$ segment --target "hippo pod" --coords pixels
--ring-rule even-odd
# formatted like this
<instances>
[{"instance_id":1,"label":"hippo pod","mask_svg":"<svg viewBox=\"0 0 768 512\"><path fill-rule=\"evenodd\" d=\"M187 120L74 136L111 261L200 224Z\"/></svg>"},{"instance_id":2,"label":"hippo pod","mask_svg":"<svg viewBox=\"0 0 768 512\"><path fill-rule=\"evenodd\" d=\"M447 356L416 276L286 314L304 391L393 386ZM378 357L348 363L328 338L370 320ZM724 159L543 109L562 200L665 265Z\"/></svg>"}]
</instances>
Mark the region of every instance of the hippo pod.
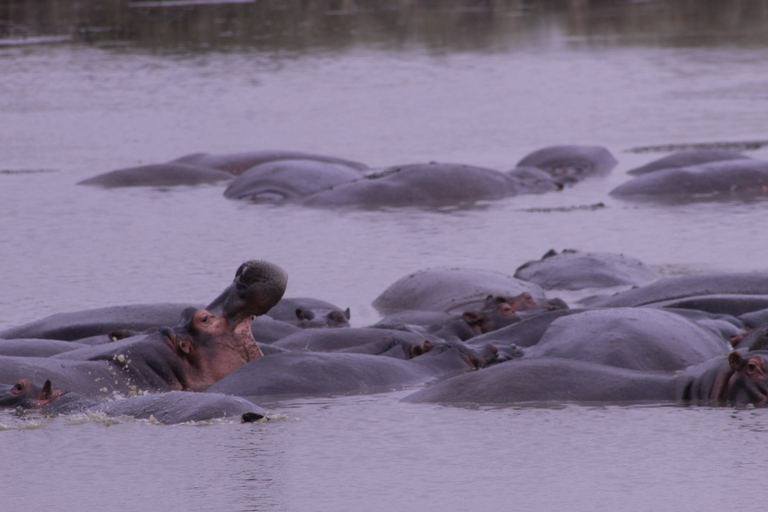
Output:
<instances>
[{"instance_id":1,"label":"hippo pod","mask_svg":"<svg viewBox=\"0 0 768 512\"><path fill-rule=\"evenodd\" d=\"M726 198L748 198L768 195L768 162L750 159L733 159L730 160L710 162L686 167L662 169L641 175L613 189L609 195L623 199L637 198L641 200L646 199L694 200Z\"/></svg>"},{"instance_id":2,"label":"hippo pod","mask_svg":"<svg viewBox=\"0 0 768 512\"><path fill-rule=\"evenodd\" d=\"M173 424L205 421L223 418L239 418L244 422L251 422L265 418L267 414L265 410L242 398L220 394L177 391L139 396L102 402L94 401L80 395L53 388L50 380L46 381L43 386L37 386L27 379L22 379L4 393L0 394L0 408L17 408L37 410L46 416L79 413L103 414L109 417L129 417L152 420L165 424Z\"/></svg>"},{"instance_id":3,"label":"hippo pod","mask_svg":"<svg viewBox=\"0 0 768 512\"><path fill-rule=\"evenodd\" d=\"M142 390L161 391L204 388L246 363L263 355L252 335L251 325L253 316L263 315L280 300L287 284L287 276L281 268L268 262L254 260L244 263L236 270L234 282L204 309L188 308L181 314L181 319L175 327L163 327L151 334L138 335L114 342L68 351L49 357L0 357L0 383L10 383L28 377L38 384L51 378L70 390L89 397L109 395L114 392L129 393Z\"/></svg>"}]
</instances>

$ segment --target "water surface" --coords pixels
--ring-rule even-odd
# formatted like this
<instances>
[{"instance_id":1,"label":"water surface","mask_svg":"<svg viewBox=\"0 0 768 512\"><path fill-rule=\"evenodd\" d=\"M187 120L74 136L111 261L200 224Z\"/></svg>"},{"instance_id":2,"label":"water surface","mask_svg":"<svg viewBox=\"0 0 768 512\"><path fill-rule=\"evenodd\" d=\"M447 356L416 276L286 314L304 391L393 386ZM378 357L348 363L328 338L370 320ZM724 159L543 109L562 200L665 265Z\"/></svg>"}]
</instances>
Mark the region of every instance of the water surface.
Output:
<instances>
[{"instance_id":1,"label":"water surface","mask_svg":"<svg viewBox=\"0 0 768 512\"><path fill-rule=\"evenodd\" d=\"M379 318L369 303L391 283L412 271L435 266L473 267L508 272L552 249L622 252L667 273L766 270L768 202L760 200L658 205L620 202L607 193L628 178L626 171L667 153L626 151L640 146L768 139L768 53L759 16L744 14L719 27L706 8L700 18L676 17L677 2L647 3L661 10L651 14L635 5L613 13L554 9L544 1L527 10L510 1L501 11L447 9L433 20L424 11L354 14L286 10L283 30L256 33L231 28L210 34L205 23L175 24L149 11L144 33L128 30L133 22L103 21L120 30L94 31L85 42L69 26L47 30L15 20L29 32L8 34L0 57L0 329L59 312L119 304L172 301L207 302L218 294L244 259L273 260L289 272L288 296L311 296L351 308L353 326L369 325ZM267 405L285 418L271 423L162 426L130 421L23 420L1 413L0 472L2 504L10 510L107 508L119 510L184 508L188 510L509 510L630 510L757 509L754 487L768 470L759 449L767 429L764 411L663 406L460 409L398 403L410 389L375 395L310 399ZM223 199L223 186L106 190L76 186L77 181L112 169L170 160L189 153L283 149L323 153L381 166L437 160L509 170L526 154L543 146L568 143L604 145L620 162L608 178L589 180L560 192L447 209L316 210L284 205L257 205ZM69 36L66 43L32 44L32 36ZM249 3L209 7L220 20L225 9L255 9ZM187 7L183 19L209 20L212 16ZM765 146L748 154L768 159Z\"/></svg>"}]
</instances>

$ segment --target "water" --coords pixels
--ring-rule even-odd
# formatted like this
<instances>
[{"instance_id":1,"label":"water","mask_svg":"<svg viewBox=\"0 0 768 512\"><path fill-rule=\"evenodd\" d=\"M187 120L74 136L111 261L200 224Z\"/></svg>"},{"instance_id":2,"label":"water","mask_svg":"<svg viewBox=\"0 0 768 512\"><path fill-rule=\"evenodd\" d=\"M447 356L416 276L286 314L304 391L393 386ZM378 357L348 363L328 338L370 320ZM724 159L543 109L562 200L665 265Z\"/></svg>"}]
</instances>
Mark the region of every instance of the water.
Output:
<instances>
[{"instance_id":1,"label":"water","mask_svg":"<svg viewBox=\"0 0 768 512\"><path fill-rule=\"evenodd\" d=\"M622 252L667 273L765 270L767 201L648 205L612 200L606 193L629 178L625 172L664 154L625 151L643 145L768 139L768 56L759 15L743 16L733 27L709 27L705 15L697 23L669 26L671 19L646 16L635 3L612 18L602 13L511 10L479 22L476 15L447 10L434 21L417 9L399 19L301 13L309 25L291 24L296 9L287 9L285 18L264 18L289 27L255 43L250 31L228 26L229 39L210 36L200 21L188 34L147 12L148 26L173 28L167 35L148 28L128 44L113 34L94 43L0 45L0 330L58 312L136 302L209 302L230 280L244 259L267 259L284 267L290 275L287 296L311 296L351 308L353 325L365 327L379 318L369 303L392 282L417 269L456 265L510 273L551 249ZM72 510L101 506L116 510L690 510L722 506L748 511L760 507L751 497L768 468L755 446L763 442L768 419L764 411L683 407L444 408L399 403L411 390L356 397L317 398L265 405L282 417L273 423L160 426L130 420L116 424L61 418L47 421L24 421L3 412L0 416L0 510ZM119 167L161 162L194 152L227 153L268 148L331 154L376 166L434 160L508 169L530 151L558 143L606 145L620 162L609 178L589 180L561 192L478 204L470 209L310 210L292 206L252 205L223 199L222 187L99 190L75 185L76 181ZM225 9L246 9L247 3L218 7L217 16L230 22ZM31 31L27 36L61 36L61 31ZM186 7L189 19L209 19ZM766 147L749 153L768 159ZM178 40L198 42L179 49Z\"/></svg>"}]
</instances>

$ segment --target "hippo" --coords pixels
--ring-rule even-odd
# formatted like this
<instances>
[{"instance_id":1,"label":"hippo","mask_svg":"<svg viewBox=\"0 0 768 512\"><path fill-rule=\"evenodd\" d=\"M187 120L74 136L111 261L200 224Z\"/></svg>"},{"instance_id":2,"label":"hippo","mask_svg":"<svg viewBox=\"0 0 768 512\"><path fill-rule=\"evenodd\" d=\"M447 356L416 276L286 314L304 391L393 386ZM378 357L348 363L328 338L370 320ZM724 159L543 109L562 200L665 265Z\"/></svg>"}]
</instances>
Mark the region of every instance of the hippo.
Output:
<instances>
[{"instance_id":1,"label":"hippo","mask_svg":"<svg viewBox=\"0 0 768 512\"><path fill-rule=\"evenodd\" d=\"M599 146L569 145L559 145L542 148L529 154L517 163L517 167L534 167L543 170L561 182L568 182L580 181L587 177L608 175L618 162L615 158L606 148Z\"/></svg>"},{"instance_id":2,"label":"hippo","mask_svg":"<svg viewBox=\"0 0 768 512\"><path fill-rule=\"evenodd\" d=\"M747 272L745 273L717 273L681 276L663 278L647 285L622 292L612 296L590 299L589 303L590 307L630 307L663 303L670 307L680 307L681 302L672 302L686 298L719 295L768 295L768 273ZM719 312L709 308L709 312Z\"/></svg>"},{"instance_id":3,"label":"hippo","mask_svg":"<svg viewBox=\"0 0 768 512\"><path fill-rule=\"evenodd\" d=\"M407 310L436 311L452 313L482 306L489 295L508 296L516 296L526 292L536 301L546 301L544 292L538 285L517 279L503 273L487 270L464 268L432 268L418 271L400 279L390 286L374 300L373 305L381 314L390 314Z\"/></svg>"},{"instance_id":4,"label":"hippo","mask_svg":"<svg viewBox=\"0 0 768 512\"><path fill-rule=\"evenodd\" d=\"M497 199L513 196L519 193L519 181L509 175L496 170L460 164L434 163L414 164L391 167L352 182L346 183L309 195L300 202L305 206L320 207L352 206L369 208L418 206L427 207L437 207L472 204L478 201Z\"/></svg>"},{"instance_id":5,"label":"hippo","mask_svg":"<svg viewBox=\"0 0 768 512\"><path fill-rule=\"evenodd\" d=\"M163 327L151 334L142 334L103 345L91 346L62 353L49 357L0 357L0 383L29 378L36 383L49 379L59 382L66 389L91 398L117 393L144 391L197 390L203 389L248 362L263 355L253 337L251 330L252 317L264 314L282 298L287 282L287 276L281 268L269 262L253 260L244 263L236 270L234 282L204 309L189 308L184 311L176 327Z\"/></svg>"},{"instance_id":6,"label":"hippo","mask_svg":"<svg viewBox=\"0 0 768 512\"><path fill-rule=\"evenodd\" d=\"M60 353L88 347L88 345L81 343L47 339L22 339L7 340L0 338L0 355L9 356L32 357L49 357Z\"/></svg>"},{"instance_id":7,"label":"hippo","mask_svg":"<svg viewBox=\"0 0 768 512\"><path fill-rule=\"evenodd\" d=\"M112 335L109 339L103 338L102 342L112 341L126 337L126 334L133 334L157 327L176 325L183 311L188 308L201 306L191 303L160 303L156 304L142 304L105 307L66 313L58 313L23 325L0 331L0 338L5 339L28 338L37 338L70 341L80 340L95 336Z\"/></svg>"},{"instance_id":8,"label":"hippo","mask_svg":"<svg viewBox=\"0 0 768 512\"><path fill-rule=\"evenodd\" d=\"M676 152L639 167L627 171L627 174L637 176L664 169L687 167L700 164L718 161L745 159L751 158L735 151L711 149L703 150L694 150L685 150Z\"/></svg>"},{"instance_id":9,"label":"hippo","mask_svg":"<svg viewBox=\"0 0 768 512\"><path fill-rule=\"evenodd\" d=\"M518 314L519 321L505 327L479 335L467 341L467 345L474 346L478 344L486 344L490 343L499 346L531 347L537 344L551 324L560 317L577 314L587 310L583 309L557 309L532 315Z\"/></svg>"},{"instance_id":10,"label":"hippo","mask_svg":"<svg viewBox=\"0 0 768 512\"><path fill-rule=\"evenodd\" d=\"M540 260L526 262L517 269L514 275L515 278L535 283L545 289L576 290L591 288L605 288L619 286L643 286L660 278L659 274L640 261L622 254L602 253L585 253L567 248L558 254L555 250L548 251Z\"/></svg>"},{"instance_id":11,"label":"hippo","mask_svg":"<svg viewBox=\"0 0 768 512\"><path fill-rule=\"evenodd\" d=\"M224 192L224 196L230 199L257 201L270 201L277 202L301 198L322 190L331 188L363 177L357 169L341 164L310 160L278 160L260 164L247 170L230 183Z\"/></svg>"},{"instance_id":12,"label":"hippo","mask_svg":"<svg viewBox=\"0 0 768 512\"><path fill-rule=\"evenodd\" d=\"M659 309L639 308L611 308L598 310L590 310L556 319L547 329L538 343L526 351L525 357L552 357L576 359L612 366L636 370L669 372L679 370L729 352L731 346L725 339L687 319L677 314Z\"/></svg>"},{"instance_id":13,"label":"hippo","mask_svg":"<svg viewBox=\"0 0 768 512\"><path fill-rule=\"evenodd\" d=\"M229 173L214 169L180 163L163 163L120 169L101 174L78 182L77 185L90 185L105 188L132 187L144 186L153 187L166 187L184 185L212 184L230 180L234 177Z\"/></svg>"},{"instance_id":14,"label":"hippo","mask_svg":"<svg viewBox=\"0 0 768 512\"><path fill-rule=\"evenodd\" d=\"M205 391L253 398L279 400L285 398L320 395L381 392L405 385L423 382L442 376L473 370L495 362L496 355L491 346L482 351L474 351L459 343L438 343L428 351L409 360L358 353L287 352L266 356L245 365L210 387Z\"/></svg>"},{"instance_id":15,"label":"hippo","mask_svg":"<svg viewBox=\"0 0 768 512\"><path fill-rule=\"evenodd\" d=\"M410 346L420 345L425 340L422 336L402 331L377 328L352 328L343 330L331 329L314 329L304 330L277 341L271 345L284 349L296 351L305 351L322 352L335 351L374 342L389 340L397 340Z\"/></svg>"},{"instance_id":16,"label":"hippo","mask_svg":"<svg viewBox=\"0 0 768 512\"><path fill-rule=\"evenodd\" d=\"M697 200L729 198L746 199L768 195L768 162L752 159L736 159L711 162L692 166L659 170L639 176L613 189L609 194L615 198L644 200L667 199L672 201L685 200Z\"/></svg>"},{"instance_id":17,"label":"hippo","mask_svg":"<svg viewBox=\"0 0 768 512\"><path fill-rule=\"evenodd\" d=\"M523 357L498 364L480 371L454 376L428 386L405 397L403 401L411 403L438 403L451 405L488 404L509 404L523 402L627 403L654 402L677 402L690 379L683 377L654 372L634 370L598 364L593 362L553 357Z\"/></svg>"},{"instance_id":18,"label":"hippo","mask_svg":"<svg viewBox=\"0 0 768 512\"><path fill-rule=\"evenodd\" d=\"M564 188L564 184L545 171L536 167L526 166L521 167L517 167L507 172L508 175L518 180L518 185L520 189L519 194L539 194L554 191L559 191Z\"/></svg>"},{"instance_id":19,"label":"hippo","mask_svg":"<svg viewBox=\"0 0 768 512\"><path fill-rule=\"evenodd\" d=\"M239 176L249 169L265 163L286 160L302 160L327 163L345 166L360 171L368 169L367 165L362 163L329 156L293 151L271 150L263 150L230 154L219 154L197 153L184 156L170 162L170 163L191 165L223 171L230 175Z\"/></svg>"},{"instance_id":20,"label":"hippo","mask_svg":"<svg viewBox=\"0 0 768 512\"><path fill-rule=\"evenodd\" d=\"M321 327L349 327L349 322L351 315L349 308L344 310L328 302L317 299L300 297L302 298L284 298L266 314L270 317L302 328Z\"/></svg>"},{"instance_id":21,"label":"hippo","mask_svg":"<svg viewBox=\"0 0 768 512\"><path fill-rule=\"evenodd\" d=\"M238 417L244 422L253 422L268 416L265 410L242 398L228 395L179 391L145 395L103 402L94 401L83 396L53 388L50 380L46 380L43 386L37 386L27 379L21 379L10 390L0 395L0 408L16 408L38 410L46 416L79 413L103 414L109 417L117 417L128 416L137 419L150 419L162 424L176 424L180 423L206 421L214 419Z\"/></svg>"},{"instance_id":22,"label":"hippo","mask_svg":"<svg viewBox=\"0 0 768 512\"><path fill-rule=\"evenodd\" d=\"M684 374L692 376L690 383L684 390L683 399L693 403L708 405L724 405L745 406L751 404L757 406L768 406L768 352L761 350L742 354L735 350L726 356L722 356L688 369Z\"/></svg>"}]
</instances>

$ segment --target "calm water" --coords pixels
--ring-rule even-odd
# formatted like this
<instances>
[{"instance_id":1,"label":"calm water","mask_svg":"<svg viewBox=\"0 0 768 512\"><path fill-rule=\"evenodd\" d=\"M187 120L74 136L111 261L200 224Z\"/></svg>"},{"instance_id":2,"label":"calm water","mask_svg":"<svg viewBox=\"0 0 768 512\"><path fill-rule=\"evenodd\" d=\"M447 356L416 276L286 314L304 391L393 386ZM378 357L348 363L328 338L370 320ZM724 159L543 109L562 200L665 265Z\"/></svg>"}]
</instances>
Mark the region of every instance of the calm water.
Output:
<instances>
[{"instance_id":1,"label":"calm water","mask_svg":"<svg viewBox=\"0 0 768 512\"><path fill-rule=\"evenodd\" d=\"M109 305L162 301L206 302L219 293L244 259L268 259L282 265L290 275L287 296L312 296L351 308L353 325L362 327L379 319L370 304L388 285L409 272L435 266L477 267L508 272L553 248L626 253L667 273L766 270L768 201L653 206L619 202L606 193L629 178L626 171L665 154L626 152L637 146L768 139L768 45L711 28L668 35L656 26L578 25L578 16L544 12L499 18L481 45L448 23L431 38L404 37L404 45L382 28L374 39L292 39L289 43L183 51L153 41L0 45L0 330L54 313ZM284 418L272 423L160 426L137 422L109 423L62 418L40 423L0 414L0 510L56 509L318 510L647 510L758 509L753 487L768 475L768 464L758 448L766 441L767 411L669 407L594 407L463 409L398 403L409 389L392 393L265 404ZM169 160L189 153L284 149L322 153L362 161L374 166L435 160L508 169L535 148L564 143L605 145L620 162L609 178L589 180L561 192L443 210L328 211L227 201L221 187L103 190L74 186L78 180L112 169ZM406 19L405 27L425 28L419 10ZM767 147L749 154L768 159ZM603 202L602 209L573 209Z\"/></svg>"}]
</instances>

